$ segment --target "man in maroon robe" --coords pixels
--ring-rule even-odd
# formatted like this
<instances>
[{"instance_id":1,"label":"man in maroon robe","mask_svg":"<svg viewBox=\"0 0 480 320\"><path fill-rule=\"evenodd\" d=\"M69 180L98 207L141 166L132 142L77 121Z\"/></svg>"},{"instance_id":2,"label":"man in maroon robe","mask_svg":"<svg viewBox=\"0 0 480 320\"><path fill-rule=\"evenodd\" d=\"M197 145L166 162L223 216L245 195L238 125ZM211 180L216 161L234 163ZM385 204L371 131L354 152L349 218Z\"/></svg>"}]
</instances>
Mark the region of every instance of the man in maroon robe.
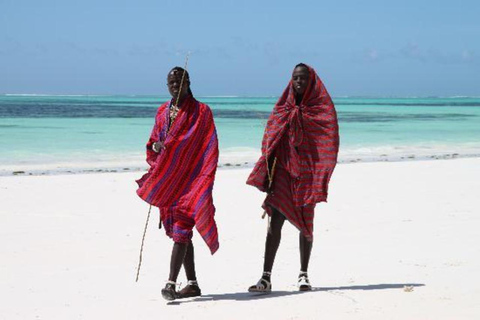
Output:
<instances>
[{"instance_id":1,"label":"man in maroon robe","mask_svg":"<svg viewBox=\"0 0 480 320\"><path fill-rule=\"evenodd\" d=\"M299 64L294 69L291 80L273 109L267 124L262 144L262 154L248 179L247 183L268 194L262 206L271 219L265 247L264 273L257 284L250 287L249 292L266 292L271 290L271 273L275 257L281 238L281 230L286 219L300 231L300 245L301 267L298 282L299 290L311 290L307 272L313 240L313 229L314 211L316 203L327 200L328 184L336 164L339 144L337 115L332 100L314 69L304 64Z\"/></svg>"}]
</instances>

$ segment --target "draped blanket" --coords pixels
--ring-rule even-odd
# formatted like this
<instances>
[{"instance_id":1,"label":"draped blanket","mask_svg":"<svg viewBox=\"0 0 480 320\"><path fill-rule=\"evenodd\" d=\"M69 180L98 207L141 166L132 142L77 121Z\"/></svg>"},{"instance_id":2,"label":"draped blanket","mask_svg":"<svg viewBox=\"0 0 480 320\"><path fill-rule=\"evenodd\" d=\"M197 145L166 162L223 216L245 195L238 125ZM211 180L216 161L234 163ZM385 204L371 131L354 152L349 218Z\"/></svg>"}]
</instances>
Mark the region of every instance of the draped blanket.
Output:
<instances>
[{"instance_id":1,"label":"draped blanket","mask_svg":"<svg viewBox=\"0 0 480 320\"><path fill-rule=\"evenodd\" d=\"M186 233L190 232L194 225L207 244L212 254L219 248L217 228L214 218L215 210L212 198L212 192L218 159L218 144L216 131L211 110L207 105L199 102L190 96L182 104L175 120L169 129L169 107L171 102L166 103L159 107L155 120L155 124L147 145L147 162L151 167L141 179L137 180L139 186L137 193L142 199L151 204L160 208L161 219L166 229L168 235L182 242L188 242ZM158 154L151 149L154 142L164 143Z\"/></svg>"},{"instance_id":2,"label":"draped blanket","mask_svg":"<svg viewBox=\"0 0 480 320\"><path fill-rule=\"evenodd\" d=\"M336 165L339 141L337 117L334 105L325 87L313 68L309 67L309 81L300 105L296 105L294 88L291 80L276 104L268 120L262 143L262 154L255 166L246 183L256 187L262 191L267 191L268 187L267 160L272 164L273 157L277 156L278 148L286 149L281 151L286 154L282 169L275 173L273 184L278 180L277 174L288 174L288 179L281 179L285 181L290 181L291 198L284 201L293 201L294 207L311 206L327 200L329 180Z\"/></svg>"}]
</instances>

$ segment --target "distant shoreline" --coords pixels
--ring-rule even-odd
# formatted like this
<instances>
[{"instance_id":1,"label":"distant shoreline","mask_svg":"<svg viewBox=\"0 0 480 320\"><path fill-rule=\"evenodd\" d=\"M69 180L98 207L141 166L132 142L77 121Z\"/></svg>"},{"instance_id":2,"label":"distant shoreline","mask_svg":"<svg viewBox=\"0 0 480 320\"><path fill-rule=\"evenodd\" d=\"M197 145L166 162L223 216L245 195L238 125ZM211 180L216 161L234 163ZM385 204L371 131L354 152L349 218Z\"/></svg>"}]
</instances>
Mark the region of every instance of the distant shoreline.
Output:
<instances>
[{"instance_id":1,"label":"distant shoreline","mask_svg":"<svg viewBox=\"0 0 480 320\"><path fill-rule=\"evenodd\" d=\"M155 97L169 99L171 97L167 94L68 94L58 93L54 94L36 93L0 93L0 96L19 97L106 97L110 96L119 97ZM375 95L340 95L338 96L332 96L332 99L405 99L470 99L468 98L476 99L480 98L480 96L461 95L445 96L427 96L411 95L399 96L393 95L389 96ZM195 97L199 99L204 98L278 98L280 95L210 95L195 95Z\"/></svg>"},{"instance_id":2,"label":"distant shoreline","mask_svg":"<svg viewBox=\"0 0 480 320\"><path fill-rule=\"evenodd\" d=\"M0 176L34 176L57 175L91 174L98 173L119 173L138 172L139 174L148 170L147 164L143 165L121 165L117 163L103 163L103 165L93 162L78 164L73 163L65 164L57 164L53 163L46 165L10 165L0 167ZM442 160L464 159L473 158L480 158L480 154L470 154L448 153L450 154L432 155L426 155L420 156L416 155L394 156L388 156L373 158L356 158L339 160L338 164L370 163L389 162L404 162L419 161ZM249 168L253 168L256 162L225 162L218 165L218 170L231 170Z\"/></svg>"}]
</instances>

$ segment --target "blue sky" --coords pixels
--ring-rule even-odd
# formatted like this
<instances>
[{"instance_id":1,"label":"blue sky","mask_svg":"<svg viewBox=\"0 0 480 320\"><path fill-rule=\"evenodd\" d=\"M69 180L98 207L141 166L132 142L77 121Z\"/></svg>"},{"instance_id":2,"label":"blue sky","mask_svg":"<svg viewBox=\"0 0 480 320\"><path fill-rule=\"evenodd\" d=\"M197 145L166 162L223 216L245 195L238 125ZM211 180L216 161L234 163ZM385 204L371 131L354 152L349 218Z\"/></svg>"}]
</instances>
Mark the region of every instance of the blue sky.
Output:
<instances>
[{"instance_id":1,"label":"blue sky","mask_svg":"<svg viewBox=\"0 0 480 320\"><path fill-rule=\"evenodd\" d=\"M461 95L480 96L480 1L367 1L262 1L258 0L190 1L185 0L129 1L116 0L50 1L0 0L0 93L95 94L166 94L166 74L175 65L183 66L186 52L192 51L188 67L195 95L280 95L288 81L294 64L304 62L315 68L333 96L359 95L376 96L446 96Z\"/></svg>"}]
</instances>

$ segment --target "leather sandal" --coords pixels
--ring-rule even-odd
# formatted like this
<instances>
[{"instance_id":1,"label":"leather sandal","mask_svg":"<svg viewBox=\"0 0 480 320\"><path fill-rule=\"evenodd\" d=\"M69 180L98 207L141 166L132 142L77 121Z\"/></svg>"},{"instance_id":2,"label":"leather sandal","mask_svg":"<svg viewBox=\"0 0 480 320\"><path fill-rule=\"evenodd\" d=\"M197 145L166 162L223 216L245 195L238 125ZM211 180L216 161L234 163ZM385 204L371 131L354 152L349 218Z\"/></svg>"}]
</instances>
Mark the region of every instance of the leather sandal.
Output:
<instances>
[{"instance_id":1,"label":"leather sandal","mask_svg":"<svg viewBox=\"0 0 480 320\"><path fill-rule=\"evenodd\" d=\"M272 272L264 272L262 277L257 283L257 284L250 286L248 289L249 292L262 293L266 293L271 292L272 288L271 282L269 280L271 273ZM267 279L265 278L268 277Z\"/></svg>"},{"instance_id":2,"label":"leather sandal","mask_svg":"<svg viewBox=\"0 0 480 320\"><path fill-rule=\"evenodd\" d=\"M162 297L167 300L170 301L172 301L176 299L177 297L177 293L175 289L176 285L176 282L172 281L167 281L165 288L161 290Z\"/></svg>"},{"instance_id":3,"label":"leather sandal","mask_svg":"<svg viewBox=\"0 0 480 320\"><path fill-rule=\"evenodd\" d=\"M299 275L298 281L297 285L299 289L299 291L308 291L312 290L312 287L309 281L308 274L309 273L305 272L301 271Z\"/></svg>"},{"instance_id":4,"label":"leather sandal","mask_svg":"<svg viewBox=\"0 0 480 320\"><path fill-rule=\"evenodd\" d=\"M186 286L177 293L177 298L182 299L180 298L185 298L196 297L201 295L201 290L198 285L198 282L195 280L190 280L187 282L187 286Z\"/></svg>"}]
</instances>

